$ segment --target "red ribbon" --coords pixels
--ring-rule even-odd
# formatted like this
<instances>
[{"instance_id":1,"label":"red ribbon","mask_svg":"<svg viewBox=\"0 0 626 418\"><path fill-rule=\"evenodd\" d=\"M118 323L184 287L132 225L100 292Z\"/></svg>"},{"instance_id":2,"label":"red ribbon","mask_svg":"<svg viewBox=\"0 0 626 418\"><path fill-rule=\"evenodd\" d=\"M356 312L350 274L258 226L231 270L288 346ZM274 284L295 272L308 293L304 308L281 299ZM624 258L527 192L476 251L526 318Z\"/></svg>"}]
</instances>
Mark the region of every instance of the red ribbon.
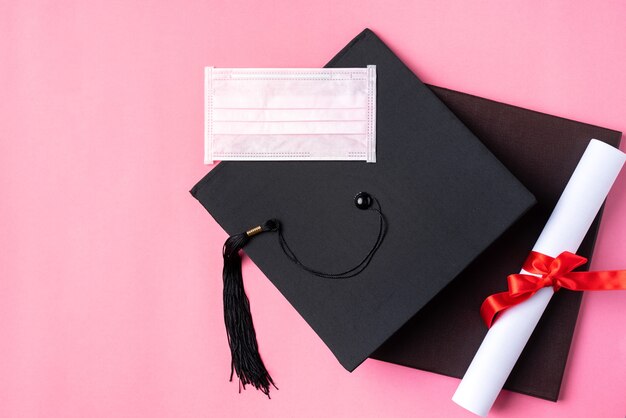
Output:
<instances>
[{"instance_id":1,"label":"red ribbon","mask_svg":"<svg viewBox=\"0 0 626 418\"><path fill-rule=\"evenodd\" d=\"M555 258L533 251L524 263L523 270L541 276L539 277L529 274L512 274L507 277L509 290L505 292L494 294L486 298L481 307L480 312L483 320L490 328L498 313L526 300L536 293L539 289L550 286L556 291L562 288L579 291L594 290L626 290L626 270L586 272L573 272L574 269L586 263L588 259L569 252L564 252Z\"/></svg>"}]
</instances>

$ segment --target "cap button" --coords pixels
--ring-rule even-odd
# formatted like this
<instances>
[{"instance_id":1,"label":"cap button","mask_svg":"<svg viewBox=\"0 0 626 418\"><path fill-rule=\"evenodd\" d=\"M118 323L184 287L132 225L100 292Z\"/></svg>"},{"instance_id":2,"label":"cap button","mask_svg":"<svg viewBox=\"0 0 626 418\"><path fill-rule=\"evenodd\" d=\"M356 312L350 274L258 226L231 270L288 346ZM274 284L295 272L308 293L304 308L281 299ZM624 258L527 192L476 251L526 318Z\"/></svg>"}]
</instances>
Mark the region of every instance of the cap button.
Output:
<instances>
[{"instance_id":1,"label":"cap button","mask_svg":"<svg viewBox=\"0 0 626 418\"><path fill-rule=\"evenodd\" d=\"M360 192L355 196L354 201L355 205L358 209L365 210L369 208L372 204L373 200L371 196L371 195L366 192Z\"/></svg>"}]
</instances>

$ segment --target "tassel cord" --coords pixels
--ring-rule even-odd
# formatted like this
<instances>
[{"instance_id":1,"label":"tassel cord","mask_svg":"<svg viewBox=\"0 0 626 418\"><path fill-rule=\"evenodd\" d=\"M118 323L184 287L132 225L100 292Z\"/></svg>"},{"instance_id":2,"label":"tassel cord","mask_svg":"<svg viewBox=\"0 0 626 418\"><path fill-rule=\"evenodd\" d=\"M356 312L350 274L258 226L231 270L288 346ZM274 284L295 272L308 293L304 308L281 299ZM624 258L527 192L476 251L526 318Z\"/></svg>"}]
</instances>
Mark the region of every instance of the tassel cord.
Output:
<instances>
[{"instance_id":1,"label":"tassel cord","mask_svg":"<svg viewBox=\"0 0 626 418\"><path fill-rule=\"evenodd\" d=\"M294 263L306 271L319 277L330 279L345 279L353 277L361 273L369 264L371 260L383 241L387 231L387 224L386 219L381 209L379 202L375 198L375 201L378 207L376 208L372 207L368 209L376 212L379 216L379 230L377 238L374 245L366 256L355 266L345 271L338 273L329 273L317 270L305 265L301 262L287 243L283 234L282 228L278 227L278 235L280 246L287 257Z\"/></svg>"}]
</instances>

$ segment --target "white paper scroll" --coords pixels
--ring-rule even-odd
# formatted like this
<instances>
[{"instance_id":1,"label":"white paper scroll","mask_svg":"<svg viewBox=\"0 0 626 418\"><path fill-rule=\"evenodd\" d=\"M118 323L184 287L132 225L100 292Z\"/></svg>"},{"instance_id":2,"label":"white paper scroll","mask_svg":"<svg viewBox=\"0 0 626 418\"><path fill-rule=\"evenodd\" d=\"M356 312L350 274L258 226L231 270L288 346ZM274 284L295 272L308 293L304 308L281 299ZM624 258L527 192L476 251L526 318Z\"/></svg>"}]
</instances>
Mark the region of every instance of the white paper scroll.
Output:
<instances>
[{"instance_id":1,"label":"white paper scroll","mask_svg":"<svg viewBox=\"0 0 626 418\"><path fill-rule=\"evenodd\" d=\"M455 393L452 400L464 408L480 416L487 415L542 315L554 292L551 286L540 290L528 300L512 307L500 314L486 336ZM592 139L582 157L533 249L554 258L564 251L576 252L604 201L626 159L626 155L617 149L600 141ZM523 274L530 274L523 270Z\"/></svg>"}]
</instances>

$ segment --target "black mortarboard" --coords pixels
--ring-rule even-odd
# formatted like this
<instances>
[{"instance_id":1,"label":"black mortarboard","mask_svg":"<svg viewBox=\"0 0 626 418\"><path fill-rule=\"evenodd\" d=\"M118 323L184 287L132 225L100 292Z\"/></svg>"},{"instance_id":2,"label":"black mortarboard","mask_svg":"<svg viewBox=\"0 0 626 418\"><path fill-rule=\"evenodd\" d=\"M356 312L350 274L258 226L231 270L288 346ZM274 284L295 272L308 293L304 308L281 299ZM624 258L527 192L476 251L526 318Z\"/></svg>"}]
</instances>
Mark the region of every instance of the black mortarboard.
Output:
<instances>
[{"instance_id":1,"label":"black mortarboard","mask_svg":"<svg viewBox=\"0 0 626 418\"><path fill-rule=\"evenodd\" d=\"M225 276L242 279L230 257L246 243L245 252L276 286L323 340L346 369L353 370L421 309L535 203L534 198L505 167L413 73L370 30L364 30L329 63L328 67L363 67L369 64L377 64L377 163L338 162L221 162L190 191L232 237L225 247ZM364 270L354 277L341 279L323 278L310 273L284 254L280 234L301 263L325 272L341 272L355 265L377 245L383 218L355 208L353 198L359 192L367 192L378 202L386 219L386 236ZM271 381L264 378L256 380L243 377L242 383L250 383L267 390ZM263 223L270 218L279 220L281 234L267 233L249 238L260 231L276 231L274 222ZM227 311L227 323L236 328L237 321ZM257 359L253 359L255 373L266 374L264 368L259 372ZM230 342L234 357L241 344ZM254 339L254 334L245 333L240 339Z\"/></svg>"}]
</instances>

